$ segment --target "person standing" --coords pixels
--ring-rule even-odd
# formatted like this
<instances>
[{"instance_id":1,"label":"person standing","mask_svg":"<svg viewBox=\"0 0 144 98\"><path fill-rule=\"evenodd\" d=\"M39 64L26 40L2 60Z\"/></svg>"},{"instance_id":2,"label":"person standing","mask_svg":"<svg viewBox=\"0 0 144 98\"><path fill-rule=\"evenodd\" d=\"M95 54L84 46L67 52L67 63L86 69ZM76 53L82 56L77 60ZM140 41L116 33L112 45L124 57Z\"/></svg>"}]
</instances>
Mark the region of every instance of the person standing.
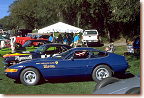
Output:
<instances>
[{"instance_id":1,"label":"person standing","mask_svg":"<svg viewBox=\"0 0 144 98\"><path fill-rule=\"evenodd\" d=\"M77 34L74 38L74 48L76 48L78 44L79 38L79 34Z\"/></svg>"},{"instance_id":2,"label":"person standing","mask_svg":"<svg viewBox=\"0 0 144 98\"><path fill-rule=\"evenodd\" d=\"M53 42L53 35L51 34L50 38L49 36L49 41L52 42Z\"/></svg>"},{"instance_id":3,"label":"person standing","mask_svg":"<svg viewBox=\"0 0 144 98\"><path fill-rule=\"evenodd\" d=\"M17 37L14 36L10 37L10 43L12 51L13 54L15 52L15 48L16 38Z\"/></svg>"},{"instance_id":4,"label":"person standing","mask_svg":"<svg viewBox=\"0 0 144 98\"><path fill-rule=\"evenodd\" d=\"M1 42L1 48L4 48L5 46L5 41L3 39Z\"/></svg>"},{"instance_id":5,"label":"person standing","mask_svg":"<svg viewBox=\"0 0 144 98\"><path fill-rule=\"evenodd\" d=\"M63 42L63 38L61 34L59 34L57 41L57 42L62 44Z\"/></svg>"},{"instance_id":6,"label":"person standing","mask_svg":"<svg viewBox=\"0 0 144 98\"><path fill-rule=\"evenodd\" d=\"M71 42L70 46L72 47L74 44L74 35L75 34L71 33Z\"/></svg>"},{"instance_id":7,"label":"person standing","mask_svg":"<svg viewBox=\"0 0 144 98\"><path fill-rule=\"evenodd\" d=\"M66 35L65 33L64 38L63 44L67 44L67 33Z\"/></svg>"},{"instance_id":8,"label":"person standing","mask_svg":"<svg viewBox=\"0 0 144 98\"><path fill-rule=\"evenodd\" d=\"M68 34L67 38L68 36L67 40L68 38L67 43L69 45L71 45L71 37L72 39L71 34Z\"/></svg>"}]
</instances>

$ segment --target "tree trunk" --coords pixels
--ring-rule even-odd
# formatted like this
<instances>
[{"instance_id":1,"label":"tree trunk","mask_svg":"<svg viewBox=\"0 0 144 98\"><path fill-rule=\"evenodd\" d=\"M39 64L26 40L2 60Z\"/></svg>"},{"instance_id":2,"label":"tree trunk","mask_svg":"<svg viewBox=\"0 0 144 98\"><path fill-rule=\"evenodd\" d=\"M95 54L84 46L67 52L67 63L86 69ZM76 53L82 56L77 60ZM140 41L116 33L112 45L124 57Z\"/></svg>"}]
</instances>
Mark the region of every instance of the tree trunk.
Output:
<instances>
[{"instance_id":1,"label":"tree trunk","mask_svg":"<svg viewBox=\"0 0 144 98\"><path fill-rule=\"evenodd\" d=\"M79 27L81 15L80 12L78 12L77 17L77 27Z\"/></svg>"},{"instance_id":2,"label":"tree trunk","mask_svg":"<svg viewBox=\"0 0 144 98\"><path fill-rule=\"evenodd\" d=\"M107 30L107 33L108 37L110 43L111 41L111 39L109 30Z\"/></svg>"}]
</instances>

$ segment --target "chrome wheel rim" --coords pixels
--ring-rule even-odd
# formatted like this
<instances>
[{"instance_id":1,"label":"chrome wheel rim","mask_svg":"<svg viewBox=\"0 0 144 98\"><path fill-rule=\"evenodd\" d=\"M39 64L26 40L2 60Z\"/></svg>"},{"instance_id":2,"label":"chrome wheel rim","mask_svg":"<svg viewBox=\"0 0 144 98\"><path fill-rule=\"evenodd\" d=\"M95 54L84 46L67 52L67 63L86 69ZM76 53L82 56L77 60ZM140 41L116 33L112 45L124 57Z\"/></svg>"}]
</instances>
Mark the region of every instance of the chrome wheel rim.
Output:
<instances>
[{"instance_id":1,"label":"chrome wheel rim","mask_svg":"<svg viewBox=\"0 0 144 98\"><path fill-rule=\"evenodd\" d=\"M24 81L28 84L33 84L35 82L37 78L36 77L36 73L32 71L27 71L24 75Z\"/></svg>"},{"instance_id":2,"label":"chrome wheel rim","mask_svg":"<svg viewBox=\"0 0 144 98\"><path fill-rule=\"evenodd\" d=\"M110 75L108 70L105 68L99 68L96 72L96 78L99 80L101 80L105 78L109 77L109 75Z\"/></svg>"}]
</instances>

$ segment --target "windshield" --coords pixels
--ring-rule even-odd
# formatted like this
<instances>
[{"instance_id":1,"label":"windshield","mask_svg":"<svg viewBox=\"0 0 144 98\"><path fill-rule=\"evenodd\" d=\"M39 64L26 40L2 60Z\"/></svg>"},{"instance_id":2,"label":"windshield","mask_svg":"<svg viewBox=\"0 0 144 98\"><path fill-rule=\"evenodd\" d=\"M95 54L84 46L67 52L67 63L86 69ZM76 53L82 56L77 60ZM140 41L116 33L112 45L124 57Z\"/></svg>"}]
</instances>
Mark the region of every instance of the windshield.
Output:
<instances>
[{"instance_id":1,"label":"windshield","mask_svg":"<svg viewBox=\"0 0 144 98\"><path fill-rule=\"evenodd\" d=\"M47 48L46 45L42 45L33 52L35 52L40 54L44 52Z\"/></svg>"},{"instance_id":2,"label":"windshield","mask_svg":"<svg viewBox=\"0 0 144 98\"><path fill-rule=\"evenodd\" d=\"M85 31L84 33L85 35L90 34L97 34L97 32L95 31Z\"/></svg>"},{"instance_id":3,"label":"windshield","mask_svg":"<svg viewBox=\"0 0 144 98\"><path fill-rule=\"evenodd\" d=\"M31 41L29 41L25 42L25 44L21 47L28 47L31 43Z\"/></svg>"},{"instance_id":4,"label":"windshield","mask_svg":"<svg viewBox=\"0 0 144 98\"><path fill-rule=\"evenodd\" d=\"M53 58L59 59L63 59L64 57L70 53L71 53L72 49L71 49L67 51L57 55L54 55Z\"/></svg>"},{"instance_id":5,"label":"windshield","mask_svg":"<svg viewBox=\"0 0 144 98\"><path fill-rule=\"evenodd\" d=\"M31 34L27 34L27 37L32 37L32 35Z\"/></svg>"}]
</instances>

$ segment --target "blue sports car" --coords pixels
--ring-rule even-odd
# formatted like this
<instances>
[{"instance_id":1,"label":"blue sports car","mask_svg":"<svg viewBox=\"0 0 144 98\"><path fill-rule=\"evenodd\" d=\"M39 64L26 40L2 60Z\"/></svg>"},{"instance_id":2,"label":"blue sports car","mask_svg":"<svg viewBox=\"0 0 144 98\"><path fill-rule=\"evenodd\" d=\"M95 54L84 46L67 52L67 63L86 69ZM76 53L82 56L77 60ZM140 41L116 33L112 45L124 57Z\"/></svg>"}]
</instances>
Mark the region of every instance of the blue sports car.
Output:
<instances>
[{"instance_id":1,"label":"blue sports car","mask_svg":"<svg viewBox=\"0 0 144 98\"><path fill-rule=\"evenodd\" d=\"M113 53L109 53L104 51L100 51L92 48L84 48L80 47L78 48L73 48L67 51L57 55L47 58L42 58L26 61L21 62L18 64L8 67L5 71L6 76L8 76L8 77L16 80L20 80L24 85L35 85L39 83L40 79L44 79L47 80L51 78L63 77L80 76L91 76L94 81L98 82L105 78L110 77L115 73L118 72L123 72L128 68L128 64L124 56L118 55Z\"/></svg>"}]
</instances>

